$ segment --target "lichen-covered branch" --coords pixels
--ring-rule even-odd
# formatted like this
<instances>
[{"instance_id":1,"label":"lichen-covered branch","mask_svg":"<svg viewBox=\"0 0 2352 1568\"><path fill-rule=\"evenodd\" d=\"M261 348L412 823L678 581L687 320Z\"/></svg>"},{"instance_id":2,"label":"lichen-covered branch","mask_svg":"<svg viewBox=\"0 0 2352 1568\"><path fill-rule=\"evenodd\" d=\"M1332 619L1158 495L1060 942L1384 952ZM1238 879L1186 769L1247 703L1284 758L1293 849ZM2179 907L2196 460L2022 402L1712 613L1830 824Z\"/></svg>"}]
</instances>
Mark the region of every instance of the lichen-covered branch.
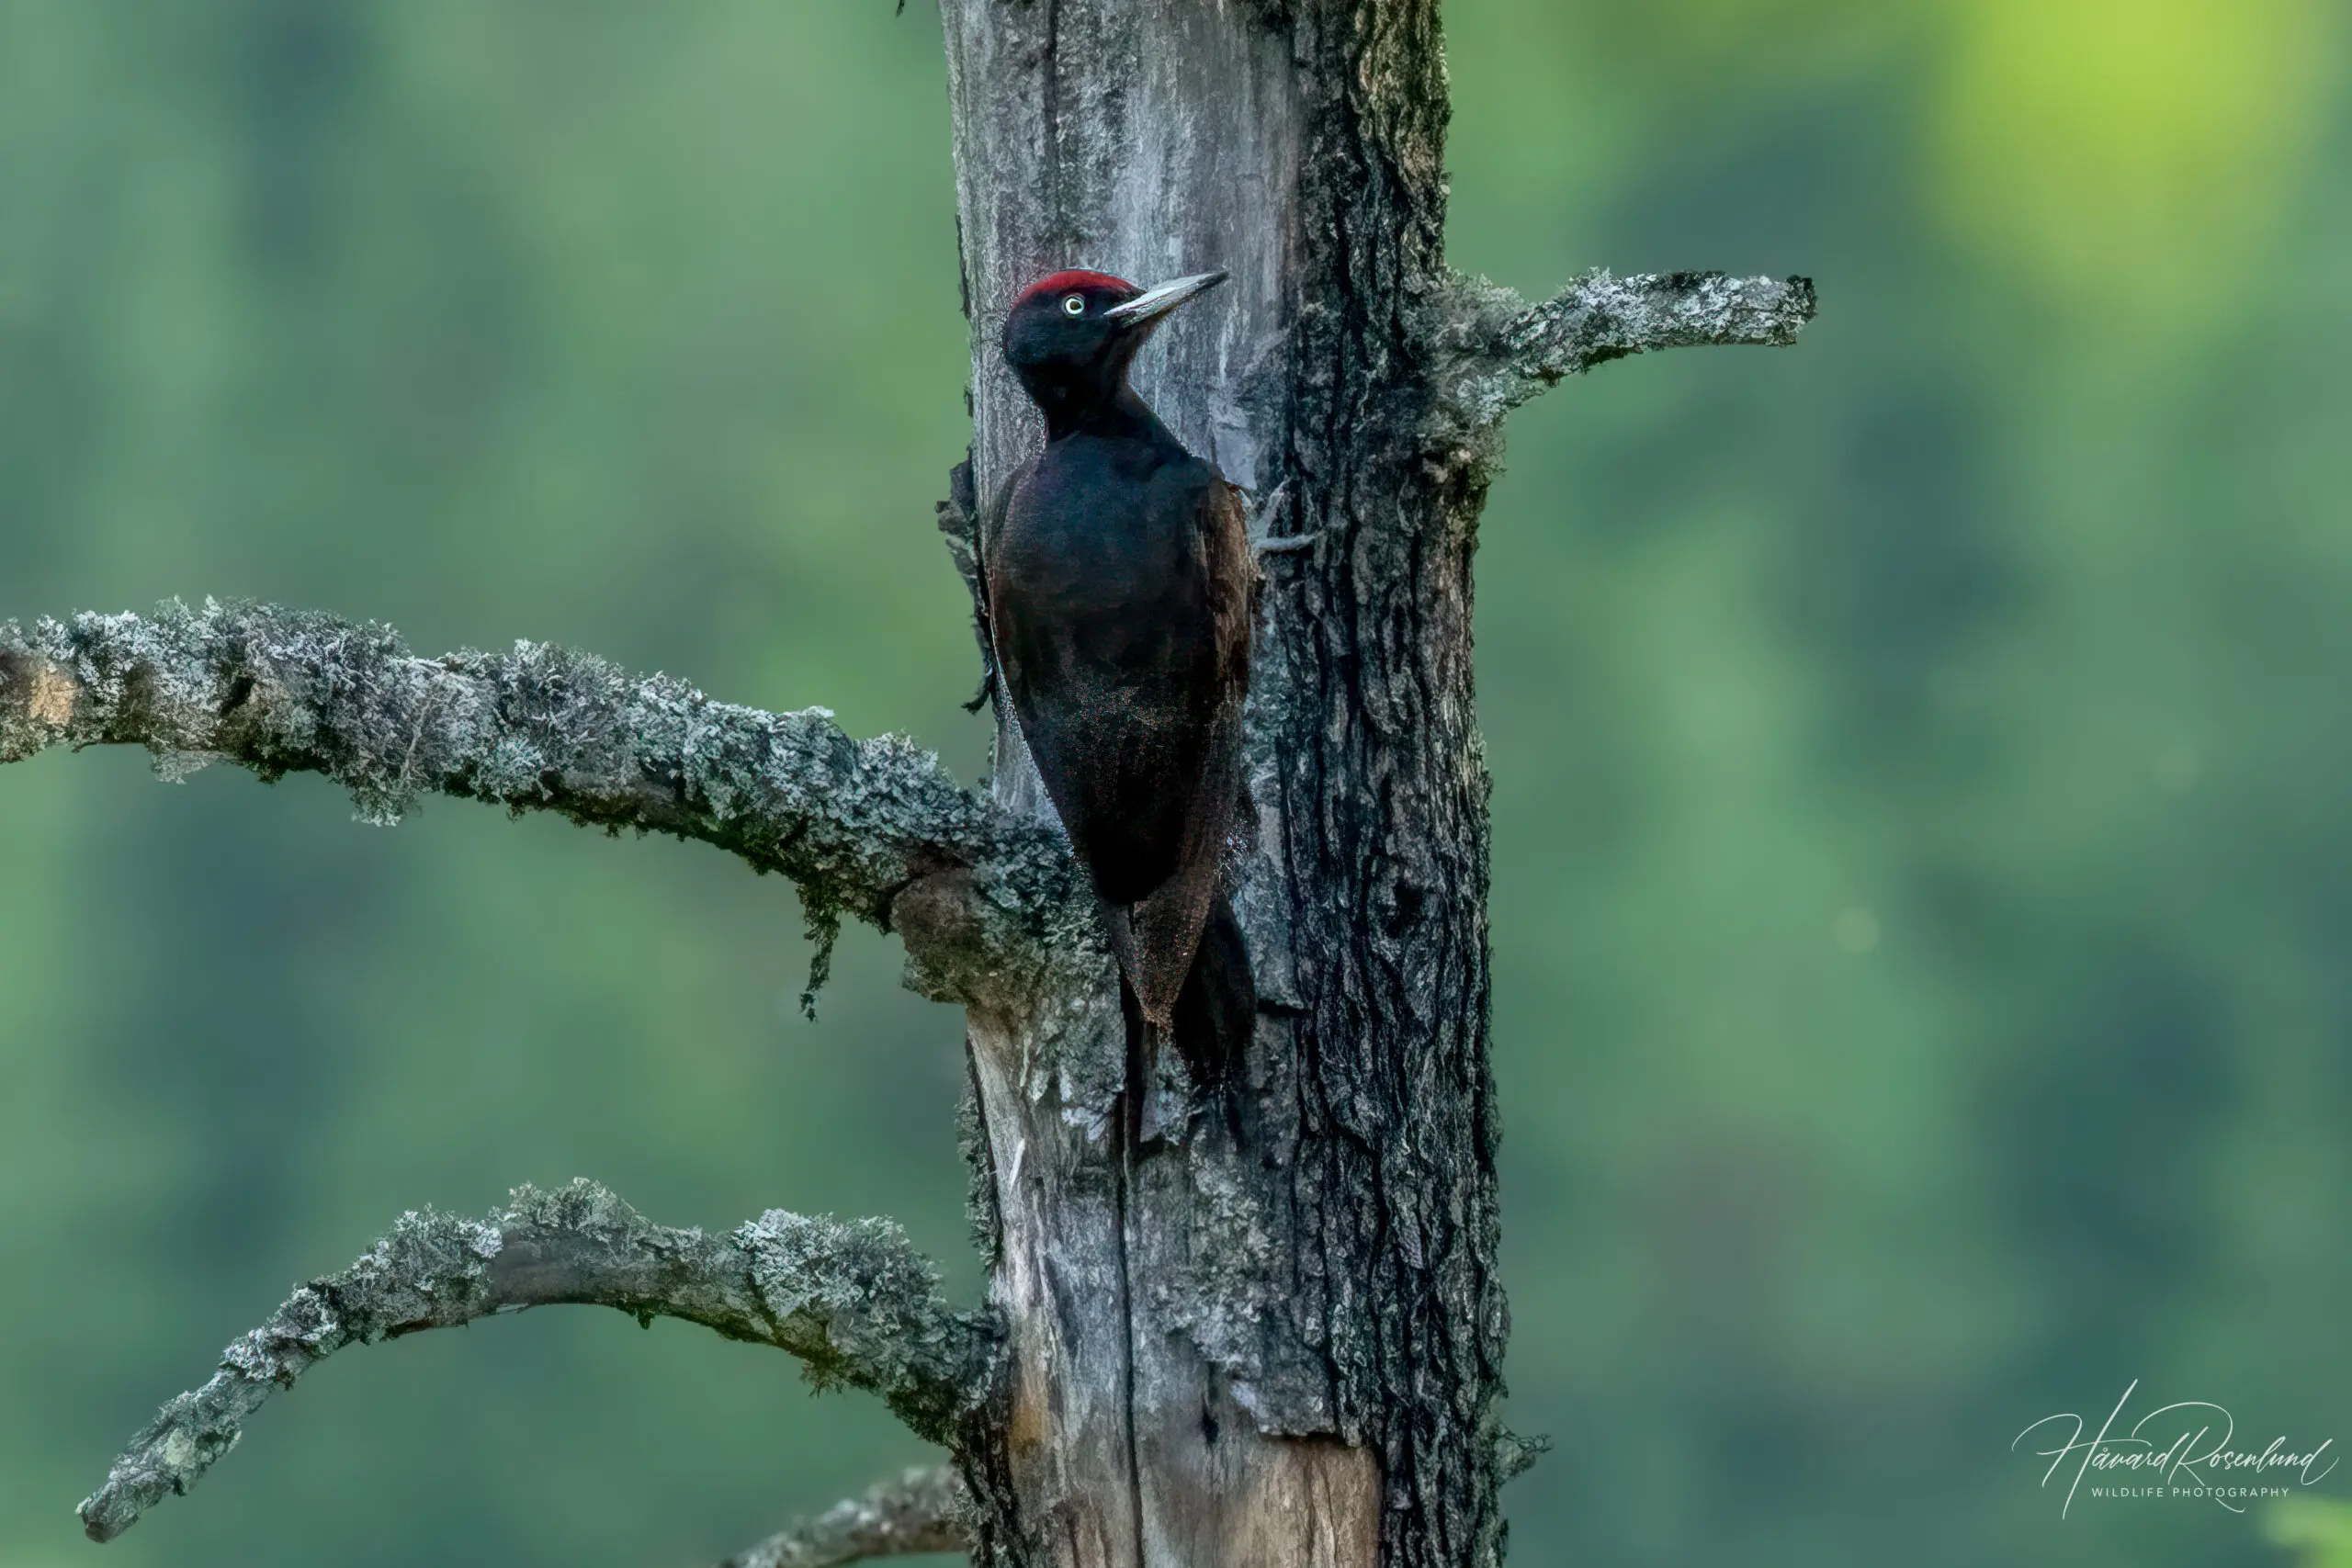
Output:
<instances>
[{"instance_id":1,"label":"lichen-covered branch","mask_svg":"<svg viewBox=\"0 0 2352 1568\"><path fill-rule=\"evenodd\" d=\"M844 1500L814 1519L803 1520L727 1560L719 1568L832 1568L876 1558L968 1551L971 1538L964 1518L967 1504L963 1488L951 1468L910 1469L899 1479L876 1485L858 1497Z\"/></svg>"},{"instance_id":2,"label":"lichen-covered branch","mask_svg":"<svg viewBox=\"0 0 2352 1568\"><path fill-rule=\"evenodd\" d=\"M413 656L390 628L300 611L208 602L199 609L170 602L152 615L79 615L68 622L0 623L0 763L20 761L56 745L143 744L168 777L224 759L272 780L293 772L318 772L346 787L364 818L389 824L429 792L555 813L583 824L658 832L712 843L797 883L819 932L844 912L890 931L906 891L945 876L952 897L934 887L909 940L923 990L956 1001L1085 942L1088 913L1065 848L1050 835L959 785L935 758L898 735L853 741L822 708L779 715L721 703L669 676L637 677L591 655L529 642L504 652Z\"/></svg>"},{"instance_id":3,"label":"lichen-covered branch","mask_svg":"<svg viewBox=\"0 0 2352 1568\"><path fill-rule=\"evenodd\" d=\"M239 1440L244 1421L275 1393L340 1348L427 1328L463 1325L485 1315L554 1303L604 1304L639 1317L672 1316L700 1324L731 1338L775 1346L803 1359L812 1382L876 1391L919 1435L944 1442L988 1395L996 1335L986 1321L953 1312L938 1295L935 1271L890 1220L840 1221L774 1211L724 1236L653 1224L603 1188L580 1180L552 1194L522 1188L485 1221L413 1211L347 1269L299 1288L266 1324L228 1347L211 1381L170 1401L117 1459L105 1484L79 1507L88 1535L101 1542L118 1536L165 1495L183 1493Z\"/></svg>"},{"instance_id":4,"label":"lichen-covered branch","mask_svg":"<svg viewBox=\"0 0 2352 1568\"><path fill-rule=\"evenodd\" d=\"M1510 410L1566 378L1613 359L1659 349L1707 345L1791 345L1815 313L1815 290L1808 278L1734 277L1715 272L1635 275L1621 278L1596 268L1549 299L1531 306L1512 291L1482 282L1461 282L1452 290L1436 333L1440 364L1446 368L1441 395L1456 416L1474 427L1489 426Z\"/></svg>"}]
</instances>

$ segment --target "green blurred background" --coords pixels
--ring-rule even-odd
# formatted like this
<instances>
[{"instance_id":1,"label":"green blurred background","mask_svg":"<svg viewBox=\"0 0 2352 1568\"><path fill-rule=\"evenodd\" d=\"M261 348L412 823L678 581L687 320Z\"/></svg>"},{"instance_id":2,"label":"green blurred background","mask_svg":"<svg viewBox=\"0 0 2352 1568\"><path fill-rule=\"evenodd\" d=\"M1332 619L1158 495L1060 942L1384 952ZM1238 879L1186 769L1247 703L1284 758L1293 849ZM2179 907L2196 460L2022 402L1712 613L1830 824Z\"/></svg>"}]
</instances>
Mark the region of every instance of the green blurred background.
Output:
<instances>
[{"instance_id":1,"label":"green blurred background","mask_svg":"<svg viewBox=\"0 0 2352 1568\"><path fill-rule=\"evenodd\" d=\"M2326 0L1453 0L1454 261L1534 293L1590 265L1812 273L1826 312L1795 351L1689 353L1615 365L1521 412L1485 527L1477 635L1497 818L1494 922L1513 1425L1560 1445L1508 1495L1517 1562L1619 1564L2276 1564L2327 1530L2191 1503L2059 1506L2007 1443L2032 1418L2143 1395L2222 1402L2264 1436L2352 1440L2352 147L2343 13ZM808 0L0 0L0 617L243 594L391 621L423 649L552 638L767 707L831 705L854 733L905 729L978 772L966 604L930 521L967 426L944 71L929 6ZM854 931L817 1026L793 1015L807 955L790 892L710 852L437 802L394 832L359 828L331 787L217 770L163 789L137 754L88 753L0 771L0 1552L19 1568L94 1562L70 1512L128 1434L305 1274L340 1266L404 1206L489 1207L514 1182L595 1175L664 1221L729 1225L768 1206L895 1214L972 1290L956 1154L959 1020L898 990L893 946ZM695 1564L922 1453L868 1400L806 1397L786 1359L603 1313L547 1313L349 1355L265 1413L234 1459L108 1551L116 1565Z\"/></svg>"}]
</instances>

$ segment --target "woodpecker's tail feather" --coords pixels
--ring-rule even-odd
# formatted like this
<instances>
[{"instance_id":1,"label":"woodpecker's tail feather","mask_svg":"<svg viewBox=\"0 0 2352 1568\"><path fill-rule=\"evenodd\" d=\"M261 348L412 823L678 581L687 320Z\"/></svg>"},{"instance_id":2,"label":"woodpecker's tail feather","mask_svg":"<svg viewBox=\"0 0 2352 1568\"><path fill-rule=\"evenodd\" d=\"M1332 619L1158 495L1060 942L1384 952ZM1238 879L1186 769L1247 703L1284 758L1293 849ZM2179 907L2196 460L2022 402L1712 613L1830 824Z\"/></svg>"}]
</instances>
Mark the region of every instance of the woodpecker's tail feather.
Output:
<instances>
[{"instance_id":1,"label":"woodpecker's tail feather","mask_svg":"<svg viewBox=\"0 0 2352 1568\"><path fill-rule=\"evenodd\" d=\"M1162 1026L1146 1016L1133 986L1123 977L1122 997L1127 1041L1127 1113L1131 1133L1146 1133L1146 1107L1163 1046L1171 1043L1183 1062L1194 1093L1210 1093L1227 1102L1238 1090L1241 1066L1255 1023L1256 996L1248 951L1238 921L1227 898L1220 894L1212 904L1189 971Z\"/></svg>"},{"instance_id":2,"label":"woodpecker's tail feather","mask_svg":"<svg viewBox=\"0 0 2352 1568\"><path fill-rule=\"evenodd\" d=\"M1245 1054L1255 1025L1256 996L1250 957L1239 926L1227 898L1220 894L1210 909L1191 969L1173 1010L1171 1035L1196 1089L1227 1089L1238 1084Z\"/></svg>"}]
</instances>

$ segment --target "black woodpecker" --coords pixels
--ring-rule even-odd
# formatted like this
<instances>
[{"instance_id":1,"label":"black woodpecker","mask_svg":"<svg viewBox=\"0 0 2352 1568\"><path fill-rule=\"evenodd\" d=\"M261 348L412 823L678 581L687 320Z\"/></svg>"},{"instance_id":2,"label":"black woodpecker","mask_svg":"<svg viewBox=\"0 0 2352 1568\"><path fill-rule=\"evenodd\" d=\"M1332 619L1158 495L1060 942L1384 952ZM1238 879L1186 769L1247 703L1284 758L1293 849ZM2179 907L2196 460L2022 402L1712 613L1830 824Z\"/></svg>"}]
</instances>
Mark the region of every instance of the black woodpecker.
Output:
<instances>
[{"instance_id":1,"label":"black woodpecker","mask_svg":"<svg viewBox=\"0 0 2352 1568\"><path fill-rule=\"evenodd\" d=\"M1001 341L1006 360L1045 417L1046 443L1003 486L985 559L989 620L999 672L1040 776L1096 892L1122 976L1128 1022L1131 1122L1162 1041L1173 1040L1197 1088L1223 1086L1255 1020L1249 957L1220 879L1241 795L1241 738L1258 574L1240 498L1214 465L1189 453L1128 385L1135 354L1170 312L1224 280L1223 272L1184 277L1146 290L1098 271L1063 271L1025 288L1009 311Z\"/></svg>"}]
</instances>

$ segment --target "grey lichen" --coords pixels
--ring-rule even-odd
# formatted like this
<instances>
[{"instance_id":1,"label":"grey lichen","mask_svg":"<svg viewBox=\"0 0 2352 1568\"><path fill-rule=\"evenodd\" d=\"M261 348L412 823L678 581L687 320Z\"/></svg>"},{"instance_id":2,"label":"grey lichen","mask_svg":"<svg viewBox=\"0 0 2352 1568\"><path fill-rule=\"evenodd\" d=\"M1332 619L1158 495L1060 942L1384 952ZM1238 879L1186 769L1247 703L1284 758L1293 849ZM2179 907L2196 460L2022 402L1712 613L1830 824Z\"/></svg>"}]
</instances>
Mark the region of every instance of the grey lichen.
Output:
<instances>
[{"instance_id":1,"label":"grey lichen","mask_svg":"<svg viewBox=\"0 0 2352 1568\"><path fill-rule=\"evenodd\" d=\"M1789 345L1815 314L1815 291L1810 278L1734 277L1715 271L1621 276L1595 268L1547 300L1531 306L1514 292L1480 279L1456 277L1437 294L1424 323L1436 379L1437 403L1448 423L1465 431L1490 430L1511 409L1561 380L1610 360L1659 349L1705 345Z\"/></svg>"},{"instance_id":2,"label":"grey lichen","mask_svg":"<svg viewBox=\"0 0 2352 1568\"><path fill-rule=\"evenodd\" d=\"M876 1558L967 1551L972 1537L965 1517L969 1505L963 1486L949 1468L911 1469L897 1479L876 1485L859 1496L842 1501L815 1518L801 1521L721 1563L721 1568L833 1568Z\"/></svg>"},{"instance_id":3,"label":"grey lichen","mask_svg":"<svg viewBox=\"0 0 2352 1568\"><path fill-rule=\"evenodd\" d=\"M1189 1238L1181 1251L1174 1248L1149 1287L1157 1309L1166 1321L1185 1330L1202 1354L1241 1384L1261 1391L1266 1377L1261 1339L1261 1320L1280 1303L1279 1257L1263 1197L1231 1159L1199 1149L1190 1162L1191 1201L1185 1208ZM1289 1426L1258 1396L1259 1412L1275 1429Z\"/></svg>"},{"instance_id":4,"label":"grey lichen","mask_svg":"<svg viewBox=\"0 0 2352 1568\"><path fill-rule=\"evenodd\" d=\"M206 603L198 609L170 602L151 615L80 615L66 622L0 623L0 763L23 760L55 745L143 744L168 778L217 758L271 780L293 772L317 772L345 786L363 819L390 824L432 793L558 814L582 824L659 832L714 844L797 884L820 944L812 982L822 981L825 934L844 913L891 931L902 895L953 887L955 919L932 907L908 932L916 984L942 1000L1004 1001L1003 988L1051 986L1069 936L1093 922L1065 843L958 784L933 755L898 735L853 741L821 708L778 715L714 701L680 680L633 676L592 655L520 641L509 652L415 657L389 627L267 606Z\"/></svg>"},{"instance_id":5,"label":"grey lichen","mask_svg":"<svg viewBox=\"0 0 2352 1568\"><path fill-rule=\"evenodd\" d=\"M648 1322L660 1314L698 1323L732 1338L773 1345L801 1358L820 1386L850 1385L876 1392L923 1437L943 1441L989 1395L996 1334L986 1319L956 1313L937 1295L936 1272L889 1220L839 1221L773 1211L727 1237L653 1224L601 1186L578 1180L554 1193L518 1188L505 1207L483 1221L412 1211L347 1269L300 1286L266 1324L230 1345L209 1382L169 1402L117 1459L105 1483L78 1510L93 1540L113 1540L166 1495L183 1494L238 1441L244 1422L274 1393L341 1348L424 1329L460 1325L495 1313L556 1303L607 1305Z\"/></svg>"},{"instance_id":6,"label":"grey lichen","mask_svg":"<svg viewBox=\"0 0 2352 1568\"><path fill-rule=\"evenodd\" d=\"M730 1244L741 1253L771 1329L770 1341L803 1359L811 1382L820 1388L845 1385L876 1391L917 1435L943 1443L953 1441L958 1422L986 1398L994 1337L983 1320L954 1313L938 1294L938 1269L911 1246L899 1223L882 1217L844 1221L774 1210L734 1232Z\"/></svg>"},{"instance_id":7,"label":"grey lichen","mask_svg":"<svg viewBox=\"0 0 2352 1568\"><path fill-rule=\"evenodd\" d=\"M266 1323L230 1345L222 1354L219 1371L202 1387L174 1398L117 1459L104 1485L78 1507L87 1533L95 1540L111 1540L167 1494L182 1494L240 1440L243 1422L279 1389L288 1388L314 1364L345 1347L413 1329L462 1324L490 1310L489 1269L503 1247L501 1227L427 1212L410 1212L348 1269L300 1287Z\"/></svg>"}]
</instances>

